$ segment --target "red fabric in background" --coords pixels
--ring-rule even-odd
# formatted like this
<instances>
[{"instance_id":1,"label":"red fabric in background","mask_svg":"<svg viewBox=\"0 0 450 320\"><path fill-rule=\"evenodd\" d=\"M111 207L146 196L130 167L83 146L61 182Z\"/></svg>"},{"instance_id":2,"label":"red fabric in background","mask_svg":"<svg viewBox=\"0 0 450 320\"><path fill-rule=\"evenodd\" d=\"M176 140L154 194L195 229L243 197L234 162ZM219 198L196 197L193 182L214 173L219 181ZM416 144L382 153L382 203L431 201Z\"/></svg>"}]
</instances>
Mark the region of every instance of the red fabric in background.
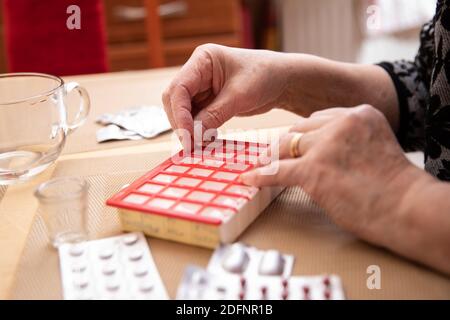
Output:
<instances>
[{"instance_id":1,"label":"red fabric in background","mask_svg":"<svg viewBox=\"0 0 450 320\"><path fill-rule=\"evenodd\" d=\"M104 19L104 10L102 0L3 0L4 5L5 35L8 66L9 72L40 72L58 75L68 75L105 72L108 70L106 54L106 39ZM69 30L66 25L67 19L71 16L66 12L69 5L78 5L81 10L81 29Z\"/></svg>"}]
</instances>

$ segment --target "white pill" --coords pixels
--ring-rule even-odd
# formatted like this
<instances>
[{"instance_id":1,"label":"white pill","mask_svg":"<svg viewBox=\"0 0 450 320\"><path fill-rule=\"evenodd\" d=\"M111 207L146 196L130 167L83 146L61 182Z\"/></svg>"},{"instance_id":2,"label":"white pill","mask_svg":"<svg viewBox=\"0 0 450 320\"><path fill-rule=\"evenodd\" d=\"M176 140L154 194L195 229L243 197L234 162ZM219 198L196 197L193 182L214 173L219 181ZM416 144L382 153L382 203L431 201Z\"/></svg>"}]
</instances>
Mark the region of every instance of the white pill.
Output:
<instances>
[{"instance_id":1,"label":"white pill","mask_svg":"<svg viewBox=\"0 0 450 320\"><path fill-rule=\"evenodd\" d=\"M249 261L249 257L246 248L242 244L236 243L231 246L227 251L222 262L222 267L229 272L234 273L243 273L247 266Z\"/></svg>"},{"instance_id":2,"label":"white pill","mask_svg":"<svg viewBox=\"0 0 450 320\"><path fill-rule=\"evenodd\" d=\"M146 293L153 291L154 287L154 283L151 280L147 279L146 280L140 283L139 288L140 291Z\"/></svg>"},{"instance_id":3,"label":"white pill","mask_svg":"<svg viewBox=\"0 0 450 320\"><path fill-rule=\"evenodd\" d=\"M82 255L83 254L85 250L84 245L80 244L75 244L70 247L69 254L74 257L78 257Z\"/></svg>"},{"instance_id":4,"label":"white pill","mask_svg":"<svg viewBox=\"0 0 450 320\"><path fill-rule=\"evenodd\" d=\"M263 255L259 265L259 271L258 271L260 275L282 275L284 268L284 259L282 255L279 251L275 250L267 250Z\"/></svg>"},{"instance_id":5,"label":"white pill","mask_svg":"<svg viewBox=\"0 0 450 320\"><path fill-rule=\"evenodd\" d=\"M103 260L107 260L111 258L114 254L114 252L113 248L107 247L105 248L103 248L99 253L99 258Z\"/></svg>"},{"instance_id":6,"label":"white pill","mask_svg":"<svg viewBox=\"0 0 450 320\"><path fill-rule=\"evenodd\" d=\"M116 273L117 268L116 267L114 264L107 264L103 267L102 272L103 274L109 276L110 276Z\"/></svg>"},{"instance_id":7,"label":"white pill","mask_svg":"<svg viewBox=\"0 0 450 320\"><path fill-rule=\"evenodd\" d=\"M111 279L106 283L105 287L107 290L112 292L117 291L120 289L120 283L119 281L115 279Z\"/></svg>"},{"instance_id":8,"label":"white pill","mask_svg":"<svg viewBox=\"0 0 450 320\"><path fill-rule=\"evenodd\" d=\"M138 265L134 270L133 274L137 277L142 277L148 274L148 268L144 265Z\"/></svg>"},{"instance_id":9,"label":"white pill","mask_svg":"<svg viewBox=\"0 0 450 320\"><path fill-rule=\"evenodd\" d=\"M87 269L87 265L85 261L78 261L72 264L72 272L75 273L82 273Z\"/></svg>"},{"instance_id":10,"label":"white pill","mask_svg":"<svg viewBox=\"0 0 450 320\"><path fill-rule=\"evenodd\" d=\"M143 255L143 254L142 250L138 249L134 249L136 250L132 250L129 254L129 256L128 256L131 261L137 261L141 259Z\"/></svg>"},{"instance_id":11,"label":"white pill","mask_svg":"<svg viewBox=\"0 0 450 320\"><path fill-rule=\"evenodd\" d=\"M79 277L75 277L73 284L76 289L80 289L82 290L87 288L89 284L89 280L87 276L77 276Z\"/></svg>"},{"instance_id":12,"label":"white pill","mask_svg":"<svg viewBox=\"0 0 450 320\"><path fill-rule=\"evenodd\" d=\"M138 236L135 234L127 234L123 239L123 243L128 246L130 246L134 244L138 241Z\"/></svg>"}]
</instances>

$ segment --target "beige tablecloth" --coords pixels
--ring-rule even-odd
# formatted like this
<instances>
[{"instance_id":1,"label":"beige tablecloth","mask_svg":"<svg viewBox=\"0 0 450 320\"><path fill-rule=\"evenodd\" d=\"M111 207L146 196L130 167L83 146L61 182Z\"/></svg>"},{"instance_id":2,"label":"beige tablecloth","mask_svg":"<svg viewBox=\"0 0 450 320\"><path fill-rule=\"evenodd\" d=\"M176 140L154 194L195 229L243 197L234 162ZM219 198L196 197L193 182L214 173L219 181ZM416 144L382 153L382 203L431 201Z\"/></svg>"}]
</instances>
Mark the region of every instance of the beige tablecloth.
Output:
<instances>
[{"instance_id":1,"label":"beige tablecloth","mask_svg":"<svg viewBox=\"0 0 450 320\"><path fill-rule=\"evenodd\" d=\"M242 241L263 249L273 248L295 255L294 275L334 273L342 277L347 297L352 299L407 298L421 298L450 299L450 279L381 249L360 241L333 225L322 211L298 187L285 190L240 237ZM121 232L116 209L104 206L104 201L126 183L130 182L167 157L164 153L148 153L132 157L121 156L61 161L54 172L54 176L78 175L86 177L90 185L89 220L89 231L93 238L115 235ZM26 242L25 248L18 266L15 282L10 295L15 299L61 299L61 292L57 253L48 244L44 225L38 216L34 222ZM156 239L149 239L149 244L160 273L171 297L175 297L177 287L185 267L190 264L206 266L212 251L178 243ZM381 290L369 290L366 285L367 267L375 264L381 267Z\"/></svg>"}]
</instances>

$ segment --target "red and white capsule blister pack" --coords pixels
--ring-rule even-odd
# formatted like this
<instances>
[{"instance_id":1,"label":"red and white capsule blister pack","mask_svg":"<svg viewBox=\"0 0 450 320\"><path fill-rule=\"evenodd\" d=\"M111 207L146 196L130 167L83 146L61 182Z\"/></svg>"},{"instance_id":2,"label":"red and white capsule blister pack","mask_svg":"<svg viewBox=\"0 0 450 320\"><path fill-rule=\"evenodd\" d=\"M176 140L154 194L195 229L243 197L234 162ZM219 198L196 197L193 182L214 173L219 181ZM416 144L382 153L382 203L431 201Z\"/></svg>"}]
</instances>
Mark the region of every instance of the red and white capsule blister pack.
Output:
<instances>
[{"instance_id":1,"label":"red and white capsule blister pack","mask_svg":"<svg viewBox=\"0 0 450 320\"><path fill-rule=\"evenodd\" d=\"M282 277L265 276L247 277L225 274L216 274L195 266L189 266L185 271L182 281L177 292L177 299L182 300L277 300L344 300L345 298L340 278L335 275L305 276L295 276L286 278Z\"/></svg>"},{"instance_id":2,"label":"red and white capsule blister pack","mask_svg":"<svg viewBox=\"0 0 450 320\"><path fill-rule=\"evenodd\" d=\"M280 187L271 187L257 188L244 185L238 180L241 174L253 168L259 155L267 151L268 145L258 143L224 140L216 140L196 149L191 153L186 154L182 151L168 159L109 199L106 204L119 208L120 216L123 229L127 231L141 231L150 236L187 243L209 248L214 248L221 243L232 243L245 229L269 204L284 189Z\"/></svg>"},{"instance_id":3,"label":"red and white capsule blister pack","mask_svg":"<svg viewBox=\"0 0 450 320\"><path fill-rule=\"evenodd\" d=\"M206 269L213 274L230 274L239 275L244 277L261 276L270 276L289 277L292 271L294 260L294 256L283 254L276 250L262 250L238 242L230 245L220 245L214 252Z\"/></svg>"},{"instance_id":4,"label":"red and white capsule blister pack","mask_svg":"<svg viewBox=\"0 0 450 320\"><path fill-rule=\"evenodd\" d=\"M154 300L168 299L168 295L152 257L146 239L142 233L136 232L104 239L88 241L76 244L64 244L59 247L60 266L64 298L68 300L105 299L131 299Z\"/></svg>"}]
</instances>

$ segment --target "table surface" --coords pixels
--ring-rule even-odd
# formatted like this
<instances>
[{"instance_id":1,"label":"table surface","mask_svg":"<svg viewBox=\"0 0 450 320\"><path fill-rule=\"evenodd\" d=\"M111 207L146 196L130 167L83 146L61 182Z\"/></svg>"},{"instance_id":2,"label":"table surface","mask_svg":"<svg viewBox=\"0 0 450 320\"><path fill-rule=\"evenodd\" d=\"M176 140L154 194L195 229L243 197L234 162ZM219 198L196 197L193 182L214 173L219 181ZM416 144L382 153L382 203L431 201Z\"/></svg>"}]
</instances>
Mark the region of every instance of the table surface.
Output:
<instances>
[{"instance_id":1,"label":"table surface","mask_svg":"<svg viewBox=\"0 0 450 320\"><path fill-rule=\"evenodd\" d=\"M91 112L86 124L69 137L63 152L58 161L95 157L112 156L124 154L133 154L171 148L171 134L165 134L153 140L112 142L105 144L97 144L95 140L95 132L100 127L95 124L95 118L100 114L107 111L112 112L131 106L145 104L152 104L161 105L161 95L164 89L176 73L179 68L166 68L161 69L66 77L65 82L76 81L88 90L91 100ZM55 167L54 165L40 175L32 180L25 183L9 186L3 196L0 195L0 299L8 298L19 260L23 251L38 205L32 193L38 184L49 179ZM272 110L269 116L257 116L246 118L234 118L222 127L229 130L228 137L237 137L246 138L246 133L241 129L254 130L255 118L259 128L265 128L284 129L295 121L296 115L280 110Z\"/></svg>"},{"instance_id":2,"label":"table surface","mask_svg":"<svg viewBox=\"0 0 450 320\"><path fill-rule=\"evenodd\" d=\"M172 147L171 134L166 134L153 140L136 143L128 141L122 142L113 142L106 145L96 144L95 139L95 132L98 127L94 124L96 116L103 112L110 111L115 111L138 104L161 104L161 93L179 68L162 69L70 77L65 78L66 81L76 81L87 88L90 94L92 102L92 111L86 125L79 129L74 135L69 137L64 152L58 161L87 159L97 157L139 154L145 152L165 151ZM37 177L26 183L10 186L0 198L0 299L4 299L9 297L15 274L21 256L37 209L37 202L33 196L33 191L37 185L51 177L55 166L53 166ZM268 114L246 118L235 118L226 123L222 128L230 130L224 136L231 138L261 137L272 131L276 133L286 130L290 125L296 121L297 117L291 113L280 110L273 110Z\"/></svg>"}]
</instances>

